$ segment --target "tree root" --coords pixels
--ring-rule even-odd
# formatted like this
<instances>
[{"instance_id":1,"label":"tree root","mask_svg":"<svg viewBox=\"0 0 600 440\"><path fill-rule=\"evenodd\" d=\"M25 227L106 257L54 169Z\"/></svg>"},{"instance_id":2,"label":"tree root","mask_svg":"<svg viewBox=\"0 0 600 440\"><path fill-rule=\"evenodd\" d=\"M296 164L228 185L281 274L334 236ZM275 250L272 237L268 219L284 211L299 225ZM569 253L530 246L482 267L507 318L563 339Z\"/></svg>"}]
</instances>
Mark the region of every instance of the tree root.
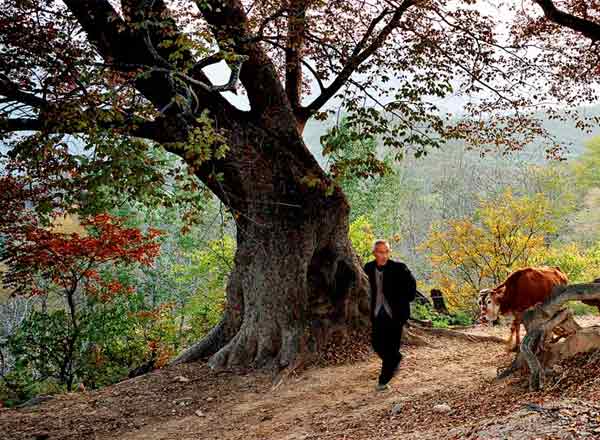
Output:
<instances>
[{"instance_id":1,"label":"tree root","mask_svg":"<svg viewBox=\"0 0 600 440\"><path fill-rule=\"evenodd\" d=\"M225 317L201 340L188 348L176 357L170 364L173 365L191 362L207 358L217 352L226 345L227 341L225 329Z\"/></svg>"}]
</instances>

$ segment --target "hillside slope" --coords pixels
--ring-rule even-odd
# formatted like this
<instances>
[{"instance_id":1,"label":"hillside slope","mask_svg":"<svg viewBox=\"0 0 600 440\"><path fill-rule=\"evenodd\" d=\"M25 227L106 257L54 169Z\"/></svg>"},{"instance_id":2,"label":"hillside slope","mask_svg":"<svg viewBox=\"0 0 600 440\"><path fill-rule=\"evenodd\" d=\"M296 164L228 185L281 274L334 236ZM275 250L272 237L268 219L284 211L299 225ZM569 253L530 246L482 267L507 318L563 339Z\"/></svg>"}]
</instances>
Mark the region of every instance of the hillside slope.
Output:
<instances>
[{"instance_id":1,"label":"hillside slope","mask_svg":"<svg viewBox=\"0 0 600 440\"><path fill-rule=\"evenodd\" d=\"M155 372L99 391L60 396L39 406L17 410L0 410L0 439L142 439L147 440L170 439L283 439L289 440L328 439L465 439L600 438L600 383L593 381L571 382L563 377L557 387L551 384L547 393L528 393L524 381L517 379L499 382L494 379L496 368L509 360L501 344L486 342L477 343L437 337L430 339L428 346L407 348L405 361L389 392L377 393L373 388L379 370L376 357L355 364L316 368L288 377L275 387L270 377L264 374L232 375L227 373L215 374L202 364L184 365ZM449 404L450 412L437 413L432 409L439 404ZM392 408L400 409L397 414L392 414ZM588 364L582 370L592 371Z\"/></svg>"}]
</instances>

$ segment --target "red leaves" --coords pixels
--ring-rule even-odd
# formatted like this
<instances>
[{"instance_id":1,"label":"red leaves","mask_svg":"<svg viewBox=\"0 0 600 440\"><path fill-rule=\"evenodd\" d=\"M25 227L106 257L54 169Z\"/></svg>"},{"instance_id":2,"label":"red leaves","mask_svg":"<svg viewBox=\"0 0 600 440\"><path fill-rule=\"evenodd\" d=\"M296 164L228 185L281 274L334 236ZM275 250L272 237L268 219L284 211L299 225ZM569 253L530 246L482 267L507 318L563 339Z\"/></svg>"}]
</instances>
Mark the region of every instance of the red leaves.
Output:
<instances>
[{"instance_id":1,"label":"red leaves","mask_svg":"<svg viewBox=\"0 0 600 440\"><path fill-rule=\"evenodd\" d=\"M110 280L106 281L99 278L86 279L85 284L85 292L87 296L92 297L103 303L107 303L111 301L116 297L120 295L128 295L134 292L136 290L131 286L126 286L116 280Z\"/></svg>"},{"instance_id":2,"label":"red leaves","mask_svg":"<svg viewBox=\"0 0 600 440\"><path fill-rule=\"evenodd\" d=\"M107 214L101 214L86 219L80 223L85 229L83 234L58 232L54 228L38 226L33 220L19 228L0 228L7 240L4 251L9 270L7 276L8 284L19 293L40 294L39 289L31 287L33 279L37 276L41 276L64 289L76 288L80 280L84 280L87 293L105 302L116 295L130 293L131 289L116 281L104 282L100 276L97 269L104 264L129 264L138 263L150 266L160 251L160 245L157 239L162 232L152 229L145 233L136 228L124 227L124 219Z\"/></svg>"}]
</instances>

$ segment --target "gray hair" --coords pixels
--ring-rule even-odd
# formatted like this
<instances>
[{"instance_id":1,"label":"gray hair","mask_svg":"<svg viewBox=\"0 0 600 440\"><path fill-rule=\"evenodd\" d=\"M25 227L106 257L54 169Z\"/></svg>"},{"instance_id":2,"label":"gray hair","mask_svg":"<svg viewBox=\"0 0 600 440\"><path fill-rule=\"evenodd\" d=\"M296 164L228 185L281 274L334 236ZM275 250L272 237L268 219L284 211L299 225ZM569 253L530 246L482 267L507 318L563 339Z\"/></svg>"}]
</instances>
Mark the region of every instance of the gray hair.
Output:
<instances>
[{"instance_id":1,"label":"gray hair","mask_svg":"<svg viewBox=\"0 0 600 440\"><path fill-rule=\"evenodd\" d=\"M389 242L387 240L383 239L378 239L374 241L373 247L373 251L375 251L377 246L380 245L385 245L388 251L391 251L391 246Z\"/></svg>"}]
</instances>

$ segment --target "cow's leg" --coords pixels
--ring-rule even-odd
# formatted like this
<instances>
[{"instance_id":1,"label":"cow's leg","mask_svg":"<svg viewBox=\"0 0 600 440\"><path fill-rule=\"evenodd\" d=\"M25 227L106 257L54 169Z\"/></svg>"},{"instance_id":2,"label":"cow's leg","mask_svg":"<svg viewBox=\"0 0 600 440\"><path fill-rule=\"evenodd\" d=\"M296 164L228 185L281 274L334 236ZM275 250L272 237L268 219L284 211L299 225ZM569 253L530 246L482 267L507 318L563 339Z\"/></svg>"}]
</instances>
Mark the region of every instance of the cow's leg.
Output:
<instances>
[{"instance_id":1,"label":"cow's leg","mask_svg":"<svg viewBox=\"0 0 600 440\"><path fill-rule=\"evenodd\" d=\"M510 351L518 351L520 346L520 329L522 318L520 314L515 314L511 327L511 333L507 349ZM513 338L513 332L515 335L515 345L512 344Z\"/></svg>"},{"instance_id":2,"label":"cow's leg","mask_svg":"<svg viewBox=\"0 0 600 440\"><path fill-rule=\"evenodd\" d=\"M516 341L514 349L514 351L519 351L520 347L520 332L522 320L522 318L521 314L519 314L515 316L514 322L516 334Z\"/></svg>"},{"instance_id":3,"label":"cow's leg","mask_svg":"<svg viewBox=\"0 0 600 440\"><path fill-rule=\"evenodd\" d=\"M511 351L513 350L513 342L514 324L514 319L513 321L510 328L510 335L508 341L507 340L506 350L510 352Z\"/></svg>"}]
</instances>

